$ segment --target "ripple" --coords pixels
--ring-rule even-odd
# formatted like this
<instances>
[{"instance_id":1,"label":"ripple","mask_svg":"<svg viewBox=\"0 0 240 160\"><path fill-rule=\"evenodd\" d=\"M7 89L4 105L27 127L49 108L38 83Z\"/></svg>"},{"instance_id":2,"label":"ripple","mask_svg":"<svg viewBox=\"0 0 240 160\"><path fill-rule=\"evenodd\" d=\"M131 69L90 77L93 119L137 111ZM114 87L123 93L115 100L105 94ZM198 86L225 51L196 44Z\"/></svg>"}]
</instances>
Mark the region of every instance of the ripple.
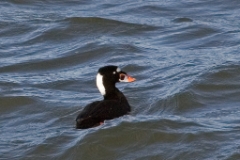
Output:
<instances>
[{"instance_id":1,"label":"ripple","mask_svg":"<svg viewBox=\"0 0 240 160\"><path fill-rule=\"evenodd\" d=\"M172 21L178 23L188 22L192 22L194 21L190 18L183 17L181 18L177 18Z\"/></svg>"},{"instance_id":2,"label":"ripple","mask_svg":"<svg viewBox=\"0 0 240 160\"><path fill-rule=\"evenodd\" d=\"M212 71L209 73L207 73L202 77L202 81L200 81L194 84L193 88L191 89L196 95L200 95L198 97L207 102L204 103L213 103L211 102L213 99L218 101L219 102L230 101L234 102L233 101L237 102L239 101L238 96L240 92L239 87L240 89L240 83L238 82L239 76L239 66L237 65L231 65L229 66L221 66L216 68ZM202 94L203 96L201 97Z\"/></svg>"},{"instance_id":3,"label":"ripple","mask_svg":"<svg viewBox=\"0 0 240 160\"><path fill-rule=\"evenodd\" d=\"M197 43L196 39L197 40L201 40L202 41L203 39L216 34L220 32L218 29L211 28L207 26L201 26L197 25L197 26L192 25L185 28L179 28L176 30L169 32L170 33L165 36L167 37L164 37L164 43L168 44L172 44L177 45L176 43L180 43L181 46L183 43L187 43L192 41L195 40L194 42Z\"/></svg>"}]
</instances>

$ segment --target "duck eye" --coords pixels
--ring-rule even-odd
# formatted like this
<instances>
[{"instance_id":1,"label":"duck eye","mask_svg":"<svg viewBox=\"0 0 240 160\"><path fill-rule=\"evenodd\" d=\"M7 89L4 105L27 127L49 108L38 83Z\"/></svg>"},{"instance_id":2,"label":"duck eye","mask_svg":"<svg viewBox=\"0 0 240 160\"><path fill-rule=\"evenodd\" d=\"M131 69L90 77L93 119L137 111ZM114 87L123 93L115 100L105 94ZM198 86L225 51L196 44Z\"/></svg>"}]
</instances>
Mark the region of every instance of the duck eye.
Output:
<instances>
[{"instance_id":1,"label":"duck eye","mask_svg":"<svg viewBox=\"0 0 240 160\"><path fill-rule=\"evenodd\" d=\"M125 79L125 75L124 74L120 74L120 80L124 80Z\"/></svg>"}]
</instances>

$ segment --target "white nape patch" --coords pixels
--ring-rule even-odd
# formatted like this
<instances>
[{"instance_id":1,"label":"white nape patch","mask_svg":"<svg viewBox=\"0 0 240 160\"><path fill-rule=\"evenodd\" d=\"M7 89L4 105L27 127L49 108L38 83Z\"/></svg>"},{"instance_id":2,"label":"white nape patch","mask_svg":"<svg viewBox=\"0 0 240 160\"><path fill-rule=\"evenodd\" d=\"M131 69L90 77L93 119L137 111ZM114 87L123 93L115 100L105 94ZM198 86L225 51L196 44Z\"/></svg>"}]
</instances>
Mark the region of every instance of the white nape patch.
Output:
<instances>
[{"instance_id":1,"label":"white nape patch","mask_svg":"<svg viewBox=\"0 0 240 160\"><path fill-rule=\"evenodd\" d=\"M119 67L115 70L118 72L122 71L121 70Z\"/></svg>"},{"instance_id":2,"label":"white nape patch","mask_svg":"<svg viewBox=\"0 0 240 160\"><path fill-rule=\"evenodd\" d=\"M106 92L105 88L103 84L103 77L99 72L96 77L96 84L98 88L98 89L103 96L107 93Z\"/></svg>"}]
</instances>

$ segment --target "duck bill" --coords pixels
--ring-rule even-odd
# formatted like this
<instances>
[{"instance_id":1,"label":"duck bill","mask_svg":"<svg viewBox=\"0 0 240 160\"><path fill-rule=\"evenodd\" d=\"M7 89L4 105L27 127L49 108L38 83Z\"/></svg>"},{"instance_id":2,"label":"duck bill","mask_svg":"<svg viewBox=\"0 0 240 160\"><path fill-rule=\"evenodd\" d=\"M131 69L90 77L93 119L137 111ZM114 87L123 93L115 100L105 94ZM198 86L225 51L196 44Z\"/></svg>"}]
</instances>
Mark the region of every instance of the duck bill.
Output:
<instances>
[{"instance_id":1,"label":"duck bill","mask_svg":"<svg viewBox=\"0 0 240 160\"><path fill-rule=\"evenodd\" d=\"M126 76L127 78L127 82L134 82L136 79L128 75Z\"/></svg>"}]
</instances>

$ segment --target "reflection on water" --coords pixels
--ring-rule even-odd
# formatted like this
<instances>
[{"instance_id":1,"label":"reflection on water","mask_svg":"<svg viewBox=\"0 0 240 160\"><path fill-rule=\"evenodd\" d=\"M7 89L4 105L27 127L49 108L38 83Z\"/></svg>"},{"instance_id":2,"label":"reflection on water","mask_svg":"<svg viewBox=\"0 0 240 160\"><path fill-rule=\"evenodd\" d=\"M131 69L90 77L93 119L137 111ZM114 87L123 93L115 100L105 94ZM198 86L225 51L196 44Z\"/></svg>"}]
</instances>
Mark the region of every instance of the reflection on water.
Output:
<instances>
[{"instance_id":1,"label":"reflection on water","mask_svg":"<svg viewBox=\"0 0 240 160\"><path fill-rule=\"evenodd\" d=\"M202 1L196 2L179 1L175 2L139 2L101 1L97 2L85 1L58 1L54 2L38 0L33 2L28 0L20 1L13 0L9 1L1 1L0 20L0 126L0 159L133 159L221 159L238 160L240 156L239 125L240 87L239 20L238 11L240 6L237 1L206 2ZM76 116L86 104L102 98L95 85L95 76L98 68L110 64L118 65L136 78L136 82L130 84L117 84L118 88L126 95L132 107L132 114L106 122L101 126L86 130L78 130L74 129Z\"/></svg>"}]
</instances>

